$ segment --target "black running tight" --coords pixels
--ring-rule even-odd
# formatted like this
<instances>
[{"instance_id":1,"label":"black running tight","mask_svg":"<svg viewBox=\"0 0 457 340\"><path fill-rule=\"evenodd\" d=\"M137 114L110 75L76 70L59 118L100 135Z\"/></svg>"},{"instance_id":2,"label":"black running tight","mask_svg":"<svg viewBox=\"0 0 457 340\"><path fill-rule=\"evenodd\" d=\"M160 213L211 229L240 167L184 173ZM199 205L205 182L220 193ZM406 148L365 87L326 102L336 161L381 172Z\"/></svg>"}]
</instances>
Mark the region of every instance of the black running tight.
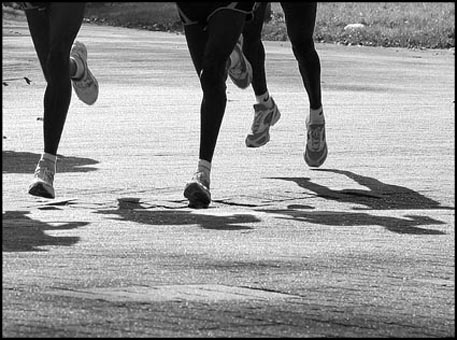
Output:
<instances>
[{"instance_id":1,"label":"black running tight","mask_svg":"<svg viewBox=\"0 0 457 340\"><path fill-rule=\"evenodd\" d=\"M237 11L227 10L221 10L214 13L211 17L205 30L202 25L197 24L184 26L187 43L192 60L200 80L203 96L200 112L201 119L200 142L199 158L211 162L213 157L219 132L225 111L227 98L226 97L226 83L227 75L226 71L227 61L243 29L246 15Z\"/></svg>"},{"instance_id":2,"label":"black running tight","mask_svg":"<svg viewBox=\"0 0 457 340\"><path fill-rule=\"evenodd\" d=\"M310 106L313 110L321 107L321 67L319 58L314 46L313 37L316 15L317 3L313 2L281 2L285 17L287 31L292 47L293 52L296 58L304 86L307 92ZM267 91L265 71L265 51L261 39L261 33L266 7L266 3L261 3L255 14L255 18L253 22L247 23L243 32L244 40L243 52L251 63L253 68L253 80L252 84L254 91L257 96L261 95Z\"/></svg>"},{"instance_id":3,"label":"black running tight","mask_svg":"<svg viewBox=\"0 0 457 340\"><path fill-rule=\"evenodd\" d=\"M63 130L71 98L70 59L70 50L83 22L85 3L72 3L51 2L46 4L45 9L31 9L25 11L33 43L40 62L47 85L44 96L44 120L43 124L44 144L44 152L56 155Z\"/></svg>"}]
</instances>

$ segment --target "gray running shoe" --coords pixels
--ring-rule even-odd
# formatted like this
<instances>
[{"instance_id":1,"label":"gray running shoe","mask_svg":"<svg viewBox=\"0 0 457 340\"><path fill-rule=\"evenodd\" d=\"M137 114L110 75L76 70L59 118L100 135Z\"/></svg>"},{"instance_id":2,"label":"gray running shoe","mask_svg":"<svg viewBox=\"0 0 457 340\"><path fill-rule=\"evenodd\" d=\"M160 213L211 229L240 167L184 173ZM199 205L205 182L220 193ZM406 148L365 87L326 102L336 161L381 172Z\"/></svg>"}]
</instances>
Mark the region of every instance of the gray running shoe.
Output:
<instances>
[{"instance_id":1,"label":"gray running shoe","mask_svg":"<svg viewBox=\"0 0 457 340\"><path fill-rule=\"evenodd\" d=\"M253 73L252 67L250 63L244 55L242 51L243 37L241 34L240 37L232 53L237 53L239 56L239 62L234 66L228 68L228 73L231 79L236 86L242 89L246 89L250 85L252 81Z\"/></svg>"},{"instance_id":2,"label":"gray running shoe","mask_svg":"<svg viewBox=\"0 0 457 340\"><path fill-rule=\"evenodd\" d=\"M311 167L318 167L322 165L325 161L328 153L326 140L325 129L325 119L322 119L322 123L314 123L310 124L309 117L308 115L306 122L307 134L307 142L305 147L304 158L306 163Z\"/></svg>"},{"instance_id":3,"label":"gray running shoe","mask_svg":"<svg viewBox=\"0 0 457 340\"><path fill-rule=\"evenodd\" d=\"M91 105L95 103L98 97L99 89L98 83L96 79L89 69L87 63L87 50L84 44L76 40L72 47L70 55L73 59L78 59L83 66L84 64L84 73L82 77L78 79L72 79L72 84L75 91L79 99L85 103Z\"/></svg>"},{"instance_id":4,"label":"gray running shoe","mask_svg":"<svg viewBox=\"0 0 457 340\"><path fill-rule=\"evenodd\" d=\"M54 177L55 173L53 169L55 164L47 160L41 159L38 164L34 173L34 178L32 182L29 187L29 194L36 196L47 198L55 198L55 192L53 186Z\"/></svg>"},{"instance_id":5,"label":"gray running shoe","mask_svg":"<svg viewBox=\"0 0 457 340\"><path fill-rule=\"evenodd\" d=\"M247 136L245 142L247 147L259 147L264 145L269 142L270 138L269 131L270 127L276 124L276 123L280 118L281 115L277 106L272 97L273 104L272 108L267 108L264 104L260 103L254 105L255 114L253 123L251 127L251 132Z\"/></svg>"},{"instance_id":6,"label":"gray running shoe","mask_svg":"<svg viewBox=\"0 0 457 340\"><path fill-rule=\"evenodd\" d=\"M191 181L186 184L184 192L184 195L189 201L188 207L198 209L203 208L207 208L211 202L211 194L209 189L210 185L210 180L208 176L205 172L196 172L193 177Z\"/></svg>"}]
</instances>

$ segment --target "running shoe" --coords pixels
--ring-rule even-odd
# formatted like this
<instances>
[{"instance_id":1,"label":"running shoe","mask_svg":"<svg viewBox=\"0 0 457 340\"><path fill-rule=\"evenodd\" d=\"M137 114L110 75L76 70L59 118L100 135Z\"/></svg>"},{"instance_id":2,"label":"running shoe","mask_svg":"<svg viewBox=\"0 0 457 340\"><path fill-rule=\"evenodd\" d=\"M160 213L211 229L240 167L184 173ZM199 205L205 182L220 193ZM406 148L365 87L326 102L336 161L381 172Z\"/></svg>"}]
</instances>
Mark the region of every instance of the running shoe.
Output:
<instances>
[{"instance_id":1,"label":"running shoe","mask_svg":"<svg viewBox=\"0 0 457 340\"><path fill-rule=\"evenodd\" d=\"M304 158L306 163L311 167L318 167L322 165L326 159L328 151L327 148L325 130L325 119L318 123L310 123L308 115L306 120L307 136L307 142L305 147Z\"/></svg>"},{"instance_id":2,"label":"running shoe","mask_svg":"<svg viewBox=\"0 0 457 340\"><path fill-rule=\"evenodd\" d=\"M269 142L270 138L269 129L279 120L281 115L277 106L272 97L273 106L271 108L267 108L264 103L255 104L254 107L255 114L253 123L251 127L251 132L247 136L245 142L247 147L259 147L264 145Z\"/></svg>"},{"instance_id":3,"label":"running shoe","mask_svg":"<svg viewBox=\"0 0 457 340\"><path fill-rule=\"evenodd\" d=\"M191 181L186 184L184 192L184 195L189 201L188 207L198 209L203 208L207 208L211 201L211 194L209 189L210 181L208 175L204 172L196 172L193 177Z\"/></svg>"},{"instance_id":4,"label":"running shoe","mask_svg":"<svg viewBox=\"0 0 457 340\"><path fill-rule=\"evenodd\" d=\"M99 89L98 83L96 79L89 69L87 63L87 50L85 45L81 42L75 41L72 47L70 55L71 57L80 61L80 64L84 65L84 73L82 77L78 79L72 79L72 84L75 91L79 99L85 103L91 105L95 103L98 97Z\"/></svg>"},{"instance_id":5,"label":"running shoe","mask_svg":"<svg viewBox=\"0 0 457 340\"><path fill-rule=\"evenodd\" d=\"M54 169L54 165L51 161L47 160L41 159L38 164L34 173L34 178L32 182L29 187L29 194L46 198L55 198L55 192L53 186L54 177L55 173L53 169Z\"/></svg>"},{"instance_id":6,"label":"running shoe","mask_svg":"<svg viewBox=\"0 0 457 340\"><path fill-rule=\"evenodd\" d=\"M250 85L252 81L253 73L252 67L250 63L245 56L242 51L243 40L243 36L241 34L240 37L232 52L238 54L239 58L238 57L239 62L234 66L228 68L228 73L231 79L236 86L242 89L246 89Z\"/></svg>"}]
</instances>

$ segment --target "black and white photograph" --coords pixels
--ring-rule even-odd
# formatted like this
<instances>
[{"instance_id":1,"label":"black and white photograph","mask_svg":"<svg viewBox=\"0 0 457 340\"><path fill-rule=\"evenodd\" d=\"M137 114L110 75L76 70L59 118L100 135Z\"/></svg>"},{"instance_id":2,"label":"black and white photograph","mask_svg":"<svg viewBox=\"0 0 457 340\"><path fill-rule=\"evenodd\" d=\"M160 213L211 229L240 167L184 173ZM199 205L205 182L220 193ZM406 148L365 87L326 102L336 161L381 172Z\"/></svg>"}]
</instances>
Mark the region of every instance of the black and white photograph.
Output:
<instances>
[{"instance_id":1,"label":"black and white photograph","mask_svg":"<svg viewBox=\"0 0 457 340\"><path fill-rule=\"evenodd\" d=\"M455 2L185 2L2 2L2 338L455 338Z\"/></svg>"}]
</instances>

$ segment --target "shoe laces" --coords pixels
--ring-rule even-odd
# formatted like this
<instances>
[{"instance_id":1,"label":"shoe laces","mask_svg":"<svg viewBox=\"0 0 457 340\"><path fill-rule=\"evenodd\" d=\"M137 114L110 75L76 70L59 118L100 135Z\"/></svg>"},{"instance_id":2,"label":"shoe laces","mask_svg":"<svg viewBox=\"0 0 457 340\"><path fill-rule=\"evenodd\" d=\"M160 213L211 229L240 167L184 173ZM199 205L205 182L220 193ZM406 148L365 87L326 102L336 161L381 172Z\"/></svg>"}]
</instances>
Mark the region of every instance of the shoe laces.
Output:
<instances>
[{"instance_id":1,"label":"shoe laces","mask_svg":"<svg viewBox=\"0 0 457 340\"><path fill-rule=\"evenodd\" d=\"M54 180L54 172L47 167L39 165L41 166L37 167L34 173L34 175L47 183L52 184Z\"/></svg>"},{"instance_id":2,"label":"shoe laces","mask_svg":"<svg viewBox=\"0 0 457 340\"><path fill-rule=\"evenodd\" d=\"M312 129L310 126L309 132L308 134L311 141L311 146L314 150L315 149L319 148L321 142L321 138L323 131L324 127L320 125L318 126L314 126Z\"/></svg>"},{"instance_id":3,"label":"shoe laces","mask_svg":"<svg viewBox=\"0 0 457 340\"><path fill-rule=\"evenodd\" d=\"M269 110L256 110L255 113L254 120L251 128L253 132L258 130L261 123L266 116L269 112Z\"/></svg>"},{"instance_id":4,"label":"shoe laces","mask_svg":"<svg viewBox=\"0 0 457 340\"><path fill-rule=\"evenodd\" d=\"M234 76L238 78L243 74L243 71L240 66L242 65L238 64L234 67L230 70L230 71L233 77Z\"/></svg>"},{"instance_id":5,"label":"shoe laces","mask_svg":"<svg viewBox=\"0 0 457 340\"><path fill-rule=\"evenodd\" d=\"M196 171L193 177L194 180L209 189L210 183L210 181L208 176L205 172L201 171Z\"/></svg>"}]
</instances>

